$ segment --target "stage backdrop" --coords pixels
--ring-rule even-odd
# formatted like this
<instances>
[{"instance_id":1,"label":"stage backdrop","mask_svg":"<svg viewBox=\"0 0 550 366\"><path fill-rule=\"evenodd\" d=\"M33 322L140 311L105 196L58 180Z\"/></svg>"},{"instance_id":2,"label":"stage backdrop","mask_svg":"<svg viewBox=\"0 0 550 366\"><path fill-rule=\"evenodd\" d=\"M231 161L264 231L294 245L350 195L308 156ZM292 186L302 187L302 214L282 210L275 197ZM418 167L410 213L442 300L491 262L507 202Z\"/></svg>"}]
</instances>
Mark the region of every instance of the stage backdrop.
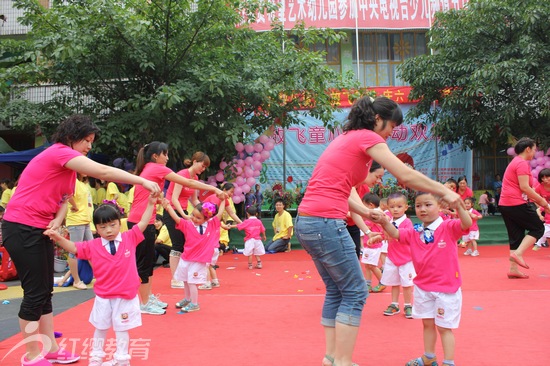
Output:
<instances>
[{"instance_id":1,"label":"stage backdrop","mask_svg":"<svg viewBox=\"0 0 550 366\"><path fill-rule=\"evenodd\" d=\"M286 182L286 189L293 189L299 186L306 186L319 157L331 141L342 132L341 127L337 128L333 133L323 126L322 122L300 112L305 125L293 125L284 131L280 128L275 129L274 137L276 144L269 159L265 161L260 181L263 189L267 189L278 183ZM389 147L401 160L410 165L416 170L436 180L436 164L440 165L437 180L443 182L451 177L455 178L464 174L471 183L472 169L472 150L463 151L459 144L438 144L437 149L435 141L430 134L431 126L417 123L404 123L393 131L392 135L387 141ZM343 123L350 109L345 109L335 115L338 121ZM283 173L283 140L286 140L286 174ZM400 105L405 115L410 107L406 105ZM385 173L384 180L392 177L389 173Z\"/></svg>"}]
</instances>

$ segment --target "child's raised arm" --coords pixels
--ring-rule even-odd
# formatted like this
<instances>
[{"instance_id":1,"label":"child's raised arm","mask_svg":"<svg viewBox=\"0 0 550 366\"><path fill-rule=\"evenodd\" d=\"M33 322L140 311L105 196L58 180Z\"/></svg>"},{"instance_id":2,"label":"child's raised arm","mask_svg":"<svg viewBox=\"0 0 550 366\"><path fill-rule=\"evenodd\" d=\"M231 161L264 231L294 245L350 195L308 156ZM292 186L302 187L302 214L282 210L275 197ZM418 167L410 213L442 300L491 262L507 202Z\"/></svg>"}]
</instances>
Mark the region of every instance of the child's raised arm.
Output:
<instances>
[{"instance_id":1,"label":"child's raised arm","mask_svg":"<svg viewBox=\"0 0 550 366\"><path fill-rule=\"evenodd\" d=\"M137 225L142 232L146 229L149 223L153 213L153 210L157 203L158 200L159 199L151 194L150 193L147 206L140 220L137 224Z\"/></svg>"},{"instance_id":2,"label":"child's raised arm","mask_svg":"<svg viewBox=\"0 0 550 366\"><path fill-rule=\"evenodd\" d=\"M375 222L382 226L382 227L389 237L396 239L399 239L400 235L399 236L399 231L392 223L385 214L382 213L376 220L372 220Z\"/></svg>"},{"instance_id":3,"label":"child's raised arm","mask_svg":"<svg viewBox=\"0 0 550 366\"><path fill-rule=\"evenodd\" d=\"M77 249L75 243L71 241L60 235L58 231L52 229L48 229L43 232L43 234L49 236L51 240L55 242L64 249L73 254L77 254Z\"/></svg>"},{"instance_id":4,"label":"child's raised arm","mask_svg":"<svg viewBox=\"0 0 550 366\"><path fill-rule=\"evenodd\" d=\"M459 205L457 208L457 215L461 222L461 226L462 230L464 230L469 229L472 225L472 219L469 212L463 207Z\"/></svg>"},{"instance_id":5,"label":"child's raised arm","mask_svg":"<svg viewBox=\"0 0 550 366\"><path fill-rule=\"evenodd\" d=\"M176 225L180 223L181 218L179 217L171 206L171 205L168 199L164 198L161 203L164 209L165 210L166 210L174 221L175 221Z\"/></svg>"},{"instance_id":6,"label":"child's raised arm","mask_svg":"<svg viewBox=\"0 0 550 366\"><path fill-rule=\"evenodd\" d=\"M224 199L220 201L220 206L219 206L217 215L216 215L220 221L221 221L223 214L224 213L226 204L225 205L226 200Z\"/></svg>"}]
</instances>

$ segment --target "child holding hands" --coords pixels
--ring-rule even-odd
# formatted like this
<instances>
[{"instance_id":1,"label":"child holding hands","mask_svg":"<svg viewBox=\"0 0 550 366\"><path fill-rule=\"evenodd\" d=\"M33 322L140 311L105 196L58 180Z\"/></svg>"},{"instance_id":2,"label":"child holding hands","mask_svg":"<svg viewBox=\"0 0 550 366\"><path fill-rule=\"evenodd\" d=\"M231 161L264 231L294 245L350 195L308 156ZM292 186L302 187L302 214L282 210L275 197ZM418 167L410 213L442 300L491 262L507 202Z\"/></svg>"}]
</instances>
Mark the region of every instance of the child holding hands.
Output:
<instances>
[{"instance_id":1,"label":"child holding hands","mask_svg":"<svg viewBox=\"0 0 550 366\"><path fill-rule=\"evenodd\" d=\"M236 225L231 225L230 227L245 231L245 244L243 254L248 257L248 269L253 269L253 254L256 258L256 269L262 269L262 263L260 259L260 256L265 254L265 249L261 240L266 241L265 227L261 221L257 216L257 208L254 206L250 206L246 209L247 215L247 219L241 223Z\"/></svg>"},{"instance_id":2,"label":"child holding hands","mask_svg":"<svg viewBox=\"0 0 550 366\"><path fill-rule=\"evenodd\" d=\"M93 222L100 237L89 241L75 243L61 236L56 230L48 229L44 233L66 250L76 255L78 259L89 260L93 263L94 274L96 279L94 286L96 296L89 320L95 329L89 363L90 366L112 365L123 366L129 365L130 356L128 351L129 341L128 330L141 326L141 320L140 303L138 293L140 283L135 258L135 251L137 246L144 238L143 232L146 228L158 199L150 194L146 209L142 215L141 219L132 229L121 234L120 229L121 211L112 204L104 204L97 208L93 215ZM107 363L102 363L105 356L104 347L107 331L111 326L114 330L116 335L116 351L111 361ZM111 281L117 277L117 281Z\"/></svg>"},{"instance_id":3,"label":"child holding hands","mask_svg":"<svg viewBox=\"0 0 550 366\"><path fill-rule=\"evenodd\" d=\"M474 199L471 197L467 197L469 198L464 199L465 206L472 220L472 225L470 228L468 233L462 237L463 244L468 248L464 253L464 255L470 255L474 257L479 256L477 241L479 238L479 227L477 223L478 220L484 218L478 211L473 208L474 203Z\"/></svg>"},{"instance_id":4,"label":"child holding hands","mask_svg":"<svg viewBox=\"0 0 550 366\"><path fill-rule=\"evenodd\" d=\"M175 222L176 228L182 232L186 238L185 249L181 256L174 277L177 281L184 281L185 298L176 303L176 308L181 308L180 314L201 310L198 303L198 285L207 282L207 267L212 261L213 255L217 255L220 235L221 220L225 207L225 200L221 200L219 209L214 203L208 202L200 203L195 206L190 216L179 217L171 206L168 200L164 199L161 204Z\"/></svg>"},{"instance_id":5,"label":"child holding hands","mask_svg":"<svg viewBox=\"0 0 550 366\"><path fill-rule=\"evenodd\" d=\"M414 279L414 291L415 303L412 309L412 318L419 318L423 320L424 354L420 357L409 361L406 366L438 366L435 353L435 346L438 331L440 336L444 353L443 365L454 366L455 341L452 329L458 328L461 314L462 296L460 287L462 282L458 260L458 250L455 242L472 226L472 220L469 212L459 205L457 209L458 219L443 220L439 215L440 208L437 197L429 193L418 193L415 202L415 209L418 219L423 223L412 228L395 228L386 217L381 217L380 222L389 236L410 245L412 258L417 275ZM379 237L370 240L380 240Z\"/></svg>"}]
</instances>

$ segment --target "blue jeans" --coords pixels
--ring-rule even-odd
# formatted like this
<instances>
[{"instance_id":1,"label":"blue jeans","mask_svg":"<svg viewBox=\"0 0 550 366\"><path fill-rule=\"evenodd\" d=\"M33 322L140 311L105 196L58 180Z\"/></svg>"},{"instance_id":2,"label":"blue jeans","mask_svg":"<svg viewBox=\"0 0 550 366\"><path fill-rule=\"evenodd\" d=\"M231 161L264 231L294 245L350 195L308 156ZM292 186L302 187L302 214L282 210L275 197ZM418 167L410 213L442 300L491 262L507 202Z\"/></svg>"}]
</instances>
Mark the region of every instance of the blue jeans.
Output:
<instances>
[{"instance_id":1,"label":"blue jeans","mask_svg":"<svg viewBox=\"0 0 550 366\"><path fill-rule=\"evenodd\" d=\"M368 291L361 267L355 251L355 245L348 232L344 220L305 216L297 216L295 227L295 233L299 242L312 258L318 271L326 286L326 294L322 312L321 324L333 328L337 322L353 326L359 326L363 309L368 295Z\"/></svg>"},{"instance_id":2,"label":"blue jeans","mask_svg":"<svg viewBox=\"0 0 550 366\"><path fill-rule=\"evenodd\" d=\"M276 239L278 240L268 242L265 246L266 253L267 252L285 252L288 248L288 244L290 241L290 239Z\"/></svg>"}]
</instances>

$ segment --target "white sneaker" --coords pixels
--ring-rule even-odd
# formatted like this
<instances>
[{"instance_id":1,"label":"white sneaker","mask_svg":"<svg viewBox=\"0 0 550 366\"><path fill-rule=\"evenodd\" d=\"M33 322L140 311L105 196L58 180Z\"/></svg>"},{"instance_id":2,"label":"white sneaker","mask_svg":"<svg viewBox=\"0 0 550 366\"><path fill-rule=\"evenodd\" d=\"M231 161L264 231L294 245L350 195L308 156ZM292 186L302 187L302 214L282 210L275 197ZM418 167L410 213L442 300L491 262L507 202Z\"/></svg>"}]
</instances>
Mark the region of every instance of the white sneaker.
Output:
<instances>
[{"instance_id":1,"label":"white sneaker","mask_svg":"<svg viewBox=\"0 0 550 366\"><path fill-rule=\"evenodd\" d=\"M151 294L149 298L149 302L150 302L157 307L162 308L160 309L165 309L168 307L168 303L164 302L160 300L158 295L156 296L152 294Z\"/></svg>"},{"instance_id":2,"label":"white sneaker","mask_svg":"<svg viewBox=\"0 0 550 366\"><path fill-rule=\"evenodd\" d=\"M473 257L478 256L479 256L479 254L478 250L474 250L471 254L471 256L475 256Z\"/></svg>"},{"instance_id":3,"label":"white sneaker","mask_svg":"<svg viewBox=\"0 0 550 366\"><path fill-rule=\"evenodd\" d=\"M215 288L220 287L220 283L218 282L212 282L211 286L213 287L211 288Z\"/></svg>"},{"instance_id":4,"label":"white sneaker","mask_svg":"<svg viewBox=\"0 0 550 366\"><path fill-rule=\"evenodd\" d=\"M211 290L213 286L211 285L213 284L205 284L198 286L198 289L203 290Z\"/></svg>"},{"instance_id":5,"label":"white sneaker","mask_svg":"<svg viewBox=\"0 0 550 366\"><path fill-rule=\"evenodd\" d=\"M464 251L464 255L472 255L472 253L473 253L471 249L468 249L465 253Z\"/></svg>"},{"instance_id":6,"label":"white sneaker","mask_svg":"<svg viewBox=\"0 0 550 366\"><path fill-rule=\"evenodd\" d=\"M164 315L167 311L155 305L150 301L148 301L146 305L140 304L140 310L142 314L159 315Z\"/></svg>"},{"instance_id":7,"label":"white sneaker","mask_svg":"<svg viewBox=\"0 0 550 366\"><path fill-rule=\"evenodd\" d=\"M184 282L182 281L180 281L173 279L171 281L171 288L178 288L176 289L184 288Z\"/></svg>"}]
</instances>

